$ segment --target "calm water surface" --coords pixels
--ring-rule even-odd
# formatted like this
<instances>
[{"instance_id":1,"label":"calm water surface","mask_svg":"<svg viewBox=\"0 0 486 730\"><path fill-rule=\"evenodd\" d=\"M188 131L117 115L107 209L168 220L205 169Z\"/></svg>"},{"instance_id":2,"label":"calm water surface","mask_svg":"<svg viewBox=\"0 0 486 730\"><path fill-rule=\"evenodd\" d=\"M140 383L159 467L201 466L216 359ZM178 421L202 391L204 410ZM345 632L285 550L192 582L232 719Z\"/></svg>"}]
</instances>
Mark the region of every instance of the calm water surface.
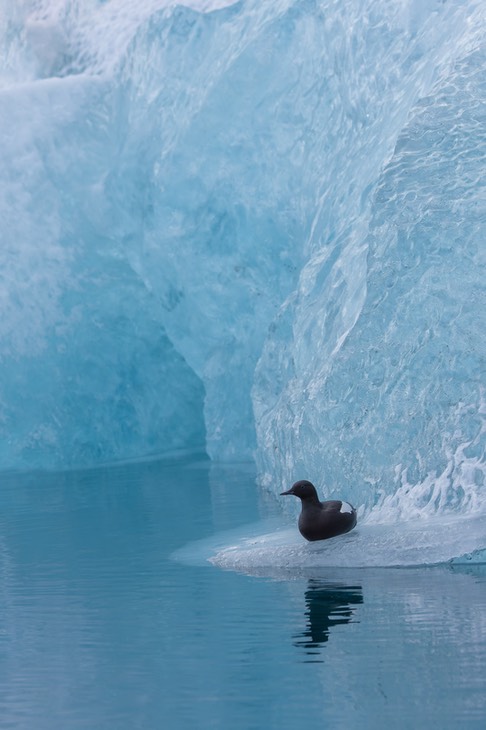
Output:
<instances>
[{"instance_id":1,"label":"calm water surface","mask_svg":"<svg viewBox=\"0 0 486 730\"><path fill-rule=\"evenodd\" d=\"M280 512L272 498L259 495L251 466L216 467L207 461L187 460L169 463L150 462L74 473L14 475L2 478L0 502L0 728L39 730L136 730L203 728L261 729L274 728L486 728L486 576L481 567L386 570L318 571L287 575L276 565L272 575L257 577L223 571L209 564L185 565L172 558L173 552L186 544Z\"/></svg>"}]
</instances>

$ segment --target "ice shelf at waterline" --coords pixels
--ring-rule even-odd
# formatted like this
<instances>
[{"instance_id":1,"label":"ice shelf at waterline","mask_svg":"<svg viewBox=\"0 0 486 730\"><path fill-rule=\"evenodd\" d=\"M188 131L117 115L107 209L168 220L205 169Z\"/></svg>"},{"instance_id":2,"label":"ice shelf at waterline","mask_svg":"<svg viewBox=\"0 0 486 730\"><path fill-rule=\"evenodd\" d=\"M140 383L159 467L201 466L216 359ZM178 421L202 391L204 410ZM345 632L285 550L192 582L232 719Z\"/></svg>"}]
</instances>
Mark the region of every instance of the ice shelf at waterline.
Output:
<instances>
[{"instance_id":1,"label":"ice shelf at waterline","mask_svg":"<svg viewBox=\"0 0 486 730\"><path fill-rule=\"evenodd\" d=\"M485 8L482 0L460 3L393 0L226 2L170 6L166 0L116 3L6 0L0 30L0 304L0 467L67 467L202 446L216 459L247 458L255 451L262 480L277 492L297 478L308 478L362 506L397 499L396 508L460 513L480 510L484 488L485 230Z\"/></svg>"},{"instance_id":2,"label":"ice shelf at waterline","mask_svg":"<svg viewBox=\"0 0 486 730\"><path fill-rule=\"evenodd\" d=\"M443 564L486 564L486 531L484 515L465 517L458 514L390 523L366 520L351 532L345 535L308 544L298 533L297 529L274 519L240 527L225 533L218 533L206 539L190 543L175 552L172 557L176 560L188 564L207 565L211 563L221 568L270 577L301 577L303 572L331 568L353 568L422 567Z\"/></svg>"}]
</instances>

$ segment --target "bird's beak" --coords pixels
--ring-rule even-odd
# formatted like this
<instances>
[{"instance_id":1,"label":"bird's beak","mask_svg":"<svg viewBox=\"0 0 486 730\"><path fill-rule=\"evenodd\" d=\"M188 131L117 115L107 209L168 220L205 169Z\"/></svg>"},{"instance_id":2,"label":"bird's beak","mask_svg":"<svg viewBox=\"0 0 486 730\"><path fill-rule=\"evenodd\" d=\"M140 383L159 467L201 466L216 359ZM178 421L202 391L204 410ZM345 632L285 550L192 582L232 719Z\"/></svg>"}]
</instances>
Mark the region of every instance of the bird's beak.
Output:
<instances>
[{"instance_id":1,"label":"bird's beak","mask_svg":"<svg viewBox=\"0 0 486 730\"><path fill-rule=\"evenodd\" d=\"M288 490L281 493L280 492L280 496L288 495L292 495L293 493L293 492L292 488Z\"/></svg>"}]
</instances>

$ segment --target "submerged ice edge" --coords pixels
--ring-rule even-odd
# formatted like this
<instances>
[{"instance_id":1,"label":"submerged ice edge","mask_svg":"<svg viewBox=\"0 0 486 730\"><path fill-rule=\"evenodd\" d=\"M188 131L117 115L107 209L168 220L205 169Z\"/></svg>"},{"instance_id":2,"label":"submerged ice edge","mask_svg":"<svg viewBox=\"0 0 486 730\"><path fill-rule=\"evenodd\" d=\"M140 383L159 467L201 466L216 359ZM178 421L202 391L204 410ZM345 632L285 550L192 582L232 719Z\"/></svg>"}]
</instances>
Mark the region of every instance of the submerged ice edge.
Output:
<instances>
[{"instance_id":1,"label":"submerged ice edge","mask_svg":"<svg viewBox=\"0 0 486 730\"><path fill-rule=\"evenodd\" d=\"M296 525L282 525L281 520L275 519L249 525L190 544L174 553L173 558L182 562L201 565L209 563L221 568L269 576L282 571L307 570L326 568L409 567L430 566L450 563L455 564L486 563L486 515L480 514L473 517L456 517L416 520L392 524L376 524L364 522L349 533L329 540L308 543L299 535Z\"/></svg>"}]
</instances>

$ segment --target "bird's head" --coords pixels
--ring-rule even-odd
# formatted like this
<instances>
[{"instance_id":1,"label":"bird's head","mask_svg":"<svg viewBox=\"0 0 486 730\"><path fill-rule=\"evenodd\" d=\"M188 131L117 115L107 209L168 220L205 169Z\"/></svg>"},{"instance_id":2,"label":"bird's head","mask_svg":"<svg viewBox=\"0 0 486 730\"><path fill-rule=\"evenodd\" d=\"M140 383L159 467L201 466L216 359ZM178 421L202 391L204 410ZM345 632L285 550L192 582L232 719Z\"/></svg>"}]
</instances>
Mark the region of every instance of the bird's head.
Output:
<instances>
[{"instance_id":1,"label":"bird's head","mask_svg":"<svg viewBox=\"0 0 486 730\"><path fill-rule=\"evenodd\" d=\"M310 481L306 480L301 480L294 483L290 489L281 493L281 496L289 495L293 495L299 498L304 501L307 500L318 500L317 494L316 490L314 486Z\"/></svg>"}]
</instances>

